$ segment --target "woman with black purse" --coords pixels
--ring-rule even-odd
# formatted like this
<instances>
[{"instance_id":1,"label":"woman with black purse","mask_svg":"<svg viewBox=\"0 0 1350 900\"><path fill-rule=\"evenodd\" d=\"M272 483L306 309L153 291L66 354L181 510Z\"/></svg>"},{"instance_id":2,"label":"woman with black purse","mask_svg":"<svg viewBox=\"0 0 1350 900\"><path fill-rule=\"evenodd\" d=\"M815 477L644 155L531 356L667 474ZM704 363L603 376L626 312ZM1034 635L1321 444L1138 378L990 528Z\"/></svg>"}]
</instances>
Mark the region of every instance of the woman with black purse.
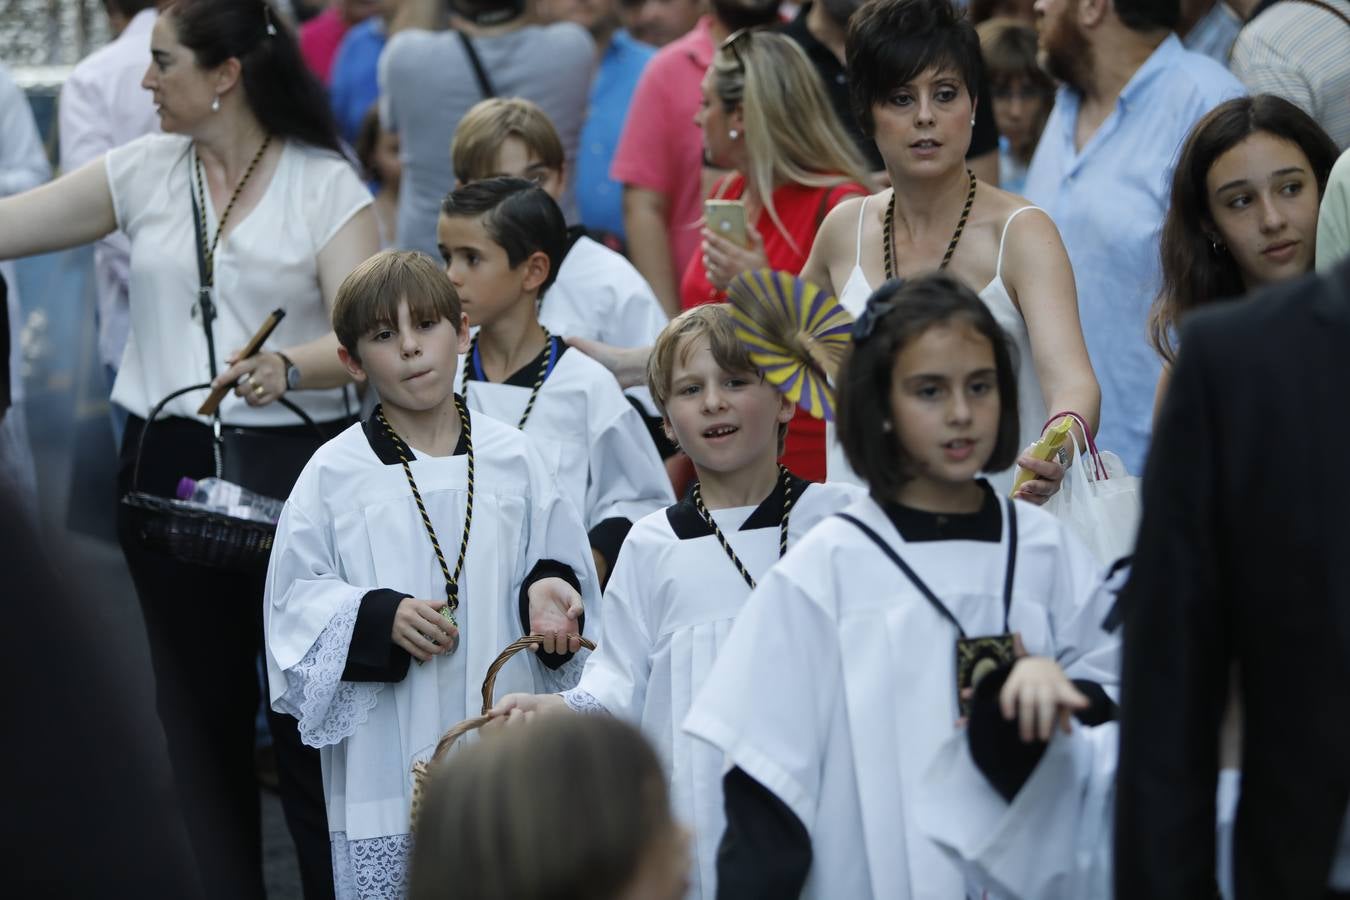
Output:
<instances>
[{"instance_id":1,"label":"woman with black purse","mask_svg":"<svg viewBox=\"0 0 1350 900\"><path fill-rule=\"evenodd\" d=\"M141 138L40 189L0 201L0 260L89 243L121 227L131 239L131 332L112 398L132 412L119 461L119 496L134 490L172 498L180 478L220 474L263 493L284 497L321 435L275 401L284 395L331 435L351 421L328 311L342 278L379 247L370 194L341 154L323 89L304 68L293 35L265 0L176 0L166 6L154 29L144 87L152 91L165 134ZM184 814L207 894L231 898L263 896L258 795L253 765L254 717L259 698L255 666L261 635L263 572L207 568L147 549L125 506L119 510L119 535L145 615L157 685L157 699ZM316 753L300 746L293 720L272 716L283 801L300 856L307 897L331 895L331 867ZM203 392L175 397L152 425L145 419L161 400L182 388L208 380L237 387L214 418L196 414ZM260 353L238 360L235 355L277 306L288 313ZM139 466L135 465L142 432L147 432Z\"/></svg>"}]
</instances>

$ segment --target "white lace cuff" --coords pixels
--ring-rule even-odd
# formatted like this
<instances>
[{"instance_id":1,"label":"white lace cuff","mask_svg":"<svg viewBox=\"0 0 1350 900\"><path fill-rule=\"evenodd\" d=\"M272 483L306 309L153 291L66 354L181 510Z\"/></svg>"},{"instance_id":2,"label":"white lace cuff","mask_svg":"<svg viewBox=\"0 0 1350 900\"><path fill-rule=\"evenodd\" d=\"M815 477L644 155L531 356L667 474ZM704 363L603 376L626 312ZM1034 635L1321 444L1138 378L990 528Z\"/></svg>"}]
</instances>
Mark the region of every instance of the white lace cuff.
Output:
<instances>
[{"instance_id":1,"label":"white lace cuff","mask_svg":"<svg viewBox=\"0 0 1350 900\"><path fill-rule=\"evenodd\" d=\"M331 837L335 895L338 900L401 900L406 896L408 867L412 848L412 837L408 834L393 835L348 842L345 832L334 832Z\"/></svg>"},{"instance_id":2,"label":"white lace cuff","mask_svg":"<svg viewBox=\"0 0 1350 900\"><path fill-rule=\"evenodd\" d=\"M367 720L370 711L377 703L382 683L348 682L341 680L362 598L354 597L341 607L300 662L285 671L286 691L274 704L278 710L294 716L299 721L299 731L303 744L317 748L334 745L351 735Z\"/></svg>"},{"instance_id":3,"label":"white lace cuff","mask_svg":"<svg viewBox=\"0 0 1350 900\"><path fill-rule=\"evenodd\" d=\"M590 654L589 650L581 649L565 663L556 669L551 669L540 664L539 668L542 673L542 684L546 693L558 693L574 687L579 683L586 660Z\"/></svg>"},{"instance_id":4,"label":"white lace cuff","mask_svg":"<svg viewBox=\"0 0 1350 900\"><path fill-rule=\"evenodd\" d=\"M609 714L608 710L599 700L589 693L579 688L563 691L560 695L569 708L575 712L587 714Z\"/></svg>"}]
</instances>

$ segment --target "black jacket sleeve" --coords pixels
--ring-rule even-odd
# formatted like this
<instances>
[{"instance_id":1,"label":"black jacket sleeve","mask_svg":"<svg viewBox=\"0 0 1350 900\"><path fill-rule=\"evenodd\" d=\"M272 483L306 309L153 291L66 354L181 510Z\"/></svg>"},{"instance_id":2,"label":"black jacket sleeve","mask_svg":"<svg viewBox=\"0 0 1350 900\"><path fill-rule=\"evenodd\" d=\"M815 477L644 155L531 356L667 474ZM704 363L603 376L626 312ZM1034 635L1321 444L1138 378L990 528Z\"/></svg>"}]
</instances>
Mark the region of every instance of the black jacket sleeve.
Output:
<instances>
[{"instance_id":1,"label":"black jacket sleeve","mask_svg":"<svg viewBox=\"0 0 1350 900\"><path fill-rule=\"evenodd\" d=\"M357 682L398 682L405 678L409 669L411 658L407 651L392 642L391 636L393 621L400 602L410 595L387 589L376 589L367 593L361 600L344 670L341 680Z\"/></svg>"},{"instance_id":2,"label":"black jacket sleeve","mask_svg":"<svg viewBox=\"0 0 1350 900\"><path fill-rule=\"evenodd\" d=\"M1220 384L1221 361L1208 359L1209 348L1201 332L1187 328L1168 395L1156 425L1142 492L1143 515L1130 579L1121 595L1124 623L1121 699L1121 741L1117 791L1115 888L1117 897L1174 900L1212 896L1215 850L1215 810L1220 722L1226 704L1230 651L1219 589L1217 481L1224 449L1217 439L1215 415L1223 407L1216 394L1232 388Z\"/></svg>"},{"instance_id":3,"label":"black jacket sleeve","mask_svg":"<svg viewBox=\"0 0 1350 900\"><path fill-rule=\"evenodd\" d=\"M540 559L523 581L519 595L519 614L523 633L527 635L531 633L528 590L534 583L549 577L559 577L580 591L580 582L572 568L566 564L555 560ZM551 669L557 669L572 657L571 653L560 654L546 653L541 650L537 655L540 662ZM578 621L578 634L584 634L585 616L584 611Z\"/></svg>"},{"instance_id":4,"label":"black jacket sleeve","mask_svg":"<svg viewBox=\"0 0 1350 900\"><path fill-rule=\"evenodd\" d=\"M809 834L803 824L779 798L737 766L724 777L724 798L727 826L719 846L717 861L717 897L721 900L766 900L799 896L811 867L812 849Z\"/></svg>"}]
</instances>

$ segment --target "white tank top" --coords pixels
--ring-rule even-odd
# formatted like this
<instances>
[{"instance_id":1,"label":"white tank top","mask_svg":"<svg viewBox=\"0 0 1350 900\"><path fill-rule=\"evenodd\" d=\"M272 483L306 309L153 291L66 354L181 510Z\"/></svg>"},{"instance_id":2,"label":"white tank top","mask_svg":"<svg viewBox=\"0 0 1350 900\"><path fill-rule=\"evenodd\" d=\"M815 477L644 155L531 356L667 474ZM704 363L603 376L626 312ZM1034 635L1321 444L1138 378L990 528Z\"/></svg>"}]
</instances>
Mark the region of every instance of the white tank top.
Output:
<instances>
[{"instance_id":1,"label":"white tank top","mask_svg":"<svg viewBox=\"0 0 1350 900\"><path fill-rule=\"evenodd\" d=\"M1008 230L1013 220L1022 213L1038 207L1026 206L1014 211L1006 221L1001 235L994 277L978 294L1010 339L1014 370L1017 374L1019 396L1018 403L1020 424L1019 451L1038 439L1048 413L1033 361L1028 330L1024 319L1008 293L1001 275L1001 267ZM837 299L855 317L859 315L873 292L861 268L861 240L869 196L860 205L856 244L855 265ZM851 470L835 437L833 422L827 425L827 480L861 483L859 477ZM1010 491L1016 466L1005 471L989 475L989 480L994 489L1005 495Z\"/></svg>"}]
</instances>

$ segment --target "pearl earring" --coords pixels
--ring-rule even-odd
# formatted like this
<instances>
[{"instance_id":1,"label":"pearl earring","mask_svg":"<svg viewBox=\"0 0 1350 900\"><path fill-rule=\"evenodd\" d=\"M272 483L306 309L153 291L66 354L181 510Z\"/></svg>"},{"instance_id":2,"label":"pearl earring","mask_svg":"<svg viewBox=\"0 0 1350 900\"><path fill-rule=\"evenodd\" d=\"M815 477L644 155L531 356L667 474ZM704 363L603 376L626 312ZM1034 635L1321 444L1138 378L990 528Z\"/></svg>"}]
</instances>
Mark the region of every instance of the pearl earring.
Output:
<instances>
[{"instance_id":1,"label":"pearl earring","mask_svg":"<svg viewBox=\"0 0 1350 900\"><path fill-rule=\"evenodd\" d=\"M893 426L890 420L883 420L881 427L882 433L891 433L893 430Z\"/></svg>"},{"instance_id":2,"label":"pearl earring","mask_svg":"<svg viewBox=\"0 0 1350 900\"><path fill-rule=\"evenodd\" d=\"M213 99L211 105L211 110L214 112L218 112L220 109L220 99L218 94Z\"/></svg>"},{"instance_id":3,"label":"pearl earring","mask_svg":"<svg viewBox=\"0 0 1350 900\"><path fill-rule=\"evenodd\" d=\"M972 127L976 124L976 120L974 116L971 117L970 123Z\"/></svg>"},{"instance_id":4,"label":"pearl earring","mask_svg":"<svg viewBox=\"0 0 1350 900\"><path fill-rule=\"evenodd\" d=\"M735 140L739 138L739 132L735 129L731 129L728 133L729 140Z\"/></svg>"}]
</instances>

